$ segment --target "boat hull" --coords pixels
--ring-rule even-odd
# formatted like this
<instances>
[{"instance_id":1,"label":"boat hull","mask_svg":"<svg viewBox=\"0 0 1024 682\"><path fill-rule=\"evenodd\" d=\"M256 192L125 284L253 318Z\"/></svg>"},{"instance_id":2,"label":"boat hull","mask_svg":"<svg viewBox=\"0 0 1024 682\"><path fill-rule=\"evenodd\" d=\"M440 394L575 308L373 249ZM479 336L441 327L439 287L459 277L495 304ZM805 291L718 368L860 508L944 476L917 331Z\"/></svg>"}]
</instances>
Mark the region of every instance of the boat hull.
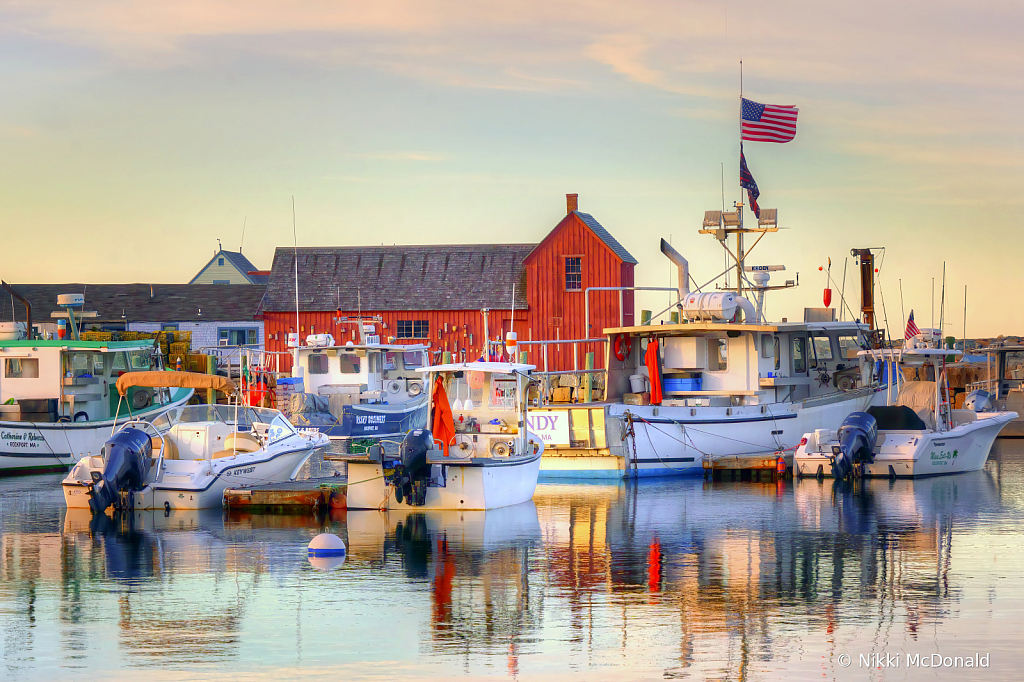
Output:
<instances>
[{"instance_id":1,"label":"boat hull","mask_svg":"<svg viewBox=\"0 0 1024 682\"><path fill-rule=\"evenodd\" d=\"M779 451L793 452L806 432L822 428L837 429L848 414L865 409L885 392L873 388L857 390L816 401L731 407L630 406L618 404L608 406L606 438L611 446L609 456L566 456L557 454L543 457L540 478L606 479L701 475L718 460L734 457L776 457Z\"/></svg>"},{"instance_id":2,"label":"boat hull","mask_svg":"<svg viewBox=\"0 0 1024 682\"><path fill-rule=\"evenodd\" d=\"M373 462L348 462L347 504L350 509L459 510L486 510L514 505L532 499L537 483L541 460L540 454L507 461L480 462L481 458L443 466L445 483L444 487L428 487L425 504L421 506L412 506L405 500L399 504L394 498L392 486L385 482L382 464Z\"/></svg>"},{"instance_id":3,"label":"boat hull","mask_svg":"<svg viewBox=\"0 0 1024 682\"><path fill-rule=\"evenodd\" d=\"M147 483L142 490L134 492L129 503L134 510L158 509L187 510L204 509L223 506L223 491L229 487L236 488L290 480L320 444L284 449L268 453L244 453L215 461L217 469L213 470L210 460L170 461L165 463L174 466L165 471L161 481ZM62 483L65 501L68 508L89 508L89 471L94 470L98 457L83 459ZM256 459L255 454L265 455Z\"/></svg>"},{"instance_id":4,"label":"boat hull","mask_svg":"<svg viewBox=\"0 0 1024 682\"><path fill-rule=\"evenodd\" d=\"M996 413L987 415L979 415L979 419L944 432L900 431L880 431L874 451L874 462L862 465L862 475L866 477L913 478L961 473L980 470L987 460L992 446L1001 429L1015 417L1016 413ZM829 452L815 452L809 443L798 448L794 460L794 472L800 476L832 476Z\"/></svg>"},{"instance_id":5,"label":"boat hull","mask_svg":"<svg viewBox=\"0 0 1024 682\"><path fill-rule=\"evenodd\" d=\"M41 423L14 421L0 421L0 476L5 475L40 473L51 471L65 471L83 457L98 455L111 434L132 418L143 417L186 404L194 391L189 390L173 402L158 406L142 413L135 413L134 417L126 415L119 418L92 422Z\"/></svg>"}]
</instances>

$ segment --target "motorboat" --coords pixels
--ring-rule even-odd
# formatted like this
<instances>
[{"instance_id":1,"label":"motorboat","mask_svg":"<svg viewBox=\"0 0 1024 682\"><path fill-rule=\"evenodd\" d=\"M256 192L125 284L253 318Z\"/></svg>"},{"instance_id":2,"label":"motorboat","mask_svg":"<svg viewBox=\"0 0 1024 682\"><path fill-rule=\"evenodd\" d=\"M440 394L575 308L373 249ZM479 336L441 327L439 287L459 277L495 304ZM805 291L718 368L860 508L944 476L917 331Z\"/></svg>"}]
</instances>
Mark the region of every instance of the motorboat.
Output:
<instances>
[{"instance_id":1,"label":"motorboat","mask_svg":"<svg viewBox=\"0 0 1024 682\"><path fill-rule=\"evenodd\" d=\"M188 388L152 388L133 385L122 401L113 388L119 377L162 369L162 358L152 341L82 341L75 332L64 339L28 339L24 323L18 323L0 337L0 475L64 471L81 458L98 455L111 432L137 418L151 418L167 409L185 405L194 392Z\"/></svg>"},{"instance_id":2,"label":"motorboat","mask_svg":"<svg viewBox=\"0 0 1024 682\"><path fill-rule=\"evenodd\" d=\"M978 409L953 409L945 374L946 359L960 356L960 351L937 348L903 348L866 349L860 355L872 361L885 363L888 375L899 377L898 365L930 365L937 381L908 381L887 388L887 404L850 413L837 430L817 429L804 434L795 455L794 473L803 476L832 476L837 479L867 477L911 478L976 471L984 466L993 443L1002 428L1018 417L1017 413L1010 411L995 412L970 397L964 404Z\"/></svg>"},{"instance_id":3,"label":"motorboat","mask_svg":"<svg viewBox=\"0 0 1024 682\"><path fill-rule=\"evenodd\" d=\"M428 346L381 343L379 335L364 332L359 343L337 344L331 334L309 335L306 340L306 345L294 348L297 381L302 383L302 395L297 406L294 397L286 408L293 424L318 430L333 440L346 442L361 439L400 438L413 429L426 427L427 398L422 378L416 371L425 365Z\"/></svg>"},{"instance_id":4,"label":"motorboat","mask_svg":"<svg viewBox=\"0 0 1024 682\"><path fill-rule=\"evenodd\" d=\"M514 505L532 498L536 485L544 445L540 438L526 429L527 412L526 397L532 365L514 363L477 361L443 364L418 369L430 390L428 419L431 429L414 429L402 439L397 449L377 445L362 453L349 453L332 457L348 463L347 505L351 509L383 509L403 508L484 510Z\"/></svg>"},{"instance_id":5,"label":"motorboat","mask_svg":"<svg viewBox=\"0 0 1024 682\"><path fill-rule=\"evenodd\" d=\"M101 514L111 507L121 510L170 509L200 509L223 506L223 490L292 480L315 449L327 446L327 437L315 431L297 431L278 410L240 405L236 385L226 377L182 372L141 372L122 375L116 383L117 392L124 397L131 387L174 387L215 390L227 394L234 404L188 405L166 409L153 419L132 418L109 436L100 454L82 457L62 482L67 508L88 508Z\"/></svg>"},{"instance_id":6,"label":"motorboat","mask_svg":"<svg viewBox=\"0 0 1024 682\"><path fill-rule=\"evenodd\" d=\"M857 357L860 350L879 345L880 332L873 323L871 298L862 301L863 319L836 320L836 308L807 308L802 321L766 322L764 299L766 292L795 285L792 280L778 286L770 284L770 272L785 270L783 265L751 265L742 256L736 260L736 289L692 291L689 264L685 258L662 239L662 252L678 267L678 301L668 322L606 328L603 400L562 405L547 403L530 413L547 446L541 468L541 478L584 478L698 475L726 460L745 460L773 468L781 455L788 465L803 433L816 429L837 429L847 415L872 405L883 388L872 364ZM735 212L708 211L701 232L714 235L724 244L728 235L736 235L737 248L729 253L744 254L742 235L776 231L774 210L764 209L756 227L744 228L740 208ZM865 292L873 292L873 256L868 249L855 249Z\"/></svg>"}]
</instances>

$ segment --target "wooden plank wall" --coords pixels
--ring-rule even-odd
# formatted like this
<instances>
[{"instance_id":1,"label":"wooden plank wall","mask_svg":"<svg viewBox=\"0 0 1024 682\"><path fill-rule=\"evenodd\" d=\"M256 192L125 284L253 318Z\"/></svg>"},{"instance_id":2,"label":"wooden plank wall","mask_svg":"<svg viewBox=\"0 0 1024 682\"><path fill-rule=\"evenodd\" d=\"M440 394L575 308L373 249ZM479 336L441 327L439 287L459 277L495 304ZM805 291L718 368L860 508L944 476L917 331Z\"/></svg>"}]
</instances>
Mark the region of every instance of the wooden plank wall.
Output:
<instances>
[{"instance_id":1,"label":"wooden plank wall","mask_svg":"<svg viewBox=\"0 0 1024 682\"><path fill-rule=\"evenodd\" d=\"M479 310L441 311L377 311L363 310L363 316L381 316L386 327L384 335L395 336L399 320L429 320L430 337L426 339L395 339L396 343L420 344L428 342L433 350L458 352L462 347L467 349L466 358L475 359L482 353L483 345L484 319ZM352 323L334 324L337 311L304 311L299 314L300 337L303 341L307 335L317 333L331 333L339 345L349 341L358 342L358 327ZM264 314L265 349L277 353L287 351L287 334L294 330L296 319L295 312L272 311ZM488 332L492 339L502 339L509 328L511 310L491 310L488 315ZM520 339L526 338L528 321L526 310L515 310L515 329ZM291 371L291 356L283 356L281 360L282 371ZM341 316L358 317L358 311L342 311ZM444 323L448 323L448 332L444 331ZM442 333L438 339L438 328ZM473 335L471 344L469 337Z\"/></svg>"},{"instance_id":2,"label":"wooden plank wall","mask_svg":"<svg viewBox=\"0 0 1024 682\"><path fill-rule=\"evenodd\" d=\"M585 317L585 288L595 286L633 286L633 264L624 262L613 252L574 214L568 214L526 260L527 298L530 304L529 321L529 337L519 336L522 340L575 339L588 338ZM590 293L590 338L602 337L603 328L619 326L619 292L612 291ZM582 256L582 282L580 291L565 291L565 258L569 256ZM573 369L573 348L567 344L549 349L549 369ZM596 367L604 367L604 356L602 344L580 344L578 360L581 369L586 352L595 352ZM633 324L633 292L624 292L625 325ZM538 350L536 355L531 351L530 362L542 368L542 358Z\"/></svg>"}]
</instances>

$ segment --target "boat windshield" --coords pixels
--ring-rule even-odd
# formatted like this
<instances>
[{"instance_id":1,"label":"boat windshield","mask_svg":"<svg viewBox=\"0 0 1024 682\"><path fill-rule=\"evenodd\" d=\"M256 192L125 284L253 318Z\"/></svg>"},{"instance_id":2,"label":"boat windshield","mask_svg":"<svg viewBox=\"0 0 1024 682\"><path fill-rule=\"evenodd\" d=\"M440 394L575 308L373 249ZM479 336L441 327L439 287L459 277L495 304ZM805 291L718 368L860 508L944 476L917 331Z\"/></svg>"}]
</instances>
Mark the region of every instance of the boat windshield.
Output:
<instances>
[{"instance_id":1,"label":"boat windshield","mask_svg":"<svg viewBox=\"0 0 1024 682\"><path fill-rule=\"evenodd\" d=\"M264 408L227 405L189 405L172 409L153 420L153 426L162 433L176 424L203 422L221 422L231 425L241 431L248 430L267 433L271 443L296 433L294 428L277 410Z\"/></svg>"}]
</instances>

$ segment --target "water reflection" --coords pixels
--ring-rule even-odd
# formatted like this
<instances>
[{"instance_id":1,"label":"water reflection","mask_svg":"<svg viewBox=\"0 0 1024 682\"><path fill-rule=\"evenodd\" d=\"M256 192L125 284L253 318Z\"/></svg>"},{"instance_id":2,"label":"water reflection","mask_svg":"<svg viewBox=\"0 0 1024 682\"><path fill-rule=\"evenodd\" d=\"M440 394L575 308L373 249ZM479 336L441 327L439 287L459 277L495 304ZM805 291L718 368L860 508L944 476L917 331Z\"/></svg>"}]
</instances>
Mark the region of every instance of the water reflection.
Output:
<instances>
[{"instance_id":1,"label":"water reflection","mask_svg":"<svg viewBox=\"0 0 1024 682\"><path fill-rule=\"evenodd\" d=\"M992 606L1014 598L1024 586L1021 520L1024 516L1024 456L1020 445L1000 440L985 470L958 476L908 481L742 483L689 481L539 486L533 502L492 512L336 511L325 517L154 511L99 517L63 509L54 477L0 480L0 630L6 679L50 679L75 666L99 677L129 677L133 669L181 668L297 679L306 670L364 673L377 663L385 679L406 668L421 676L479 675L600 677L628 667L634 674L705 679L770 679L781 673L842 678L834 657L853 648L951 653L979 646L994 648L1005 679L1012 679L1024 626ZM305 543L322 530L340 535L349 548L346 563L334 571L319 573L306 560Z\"/></svg>"}]
</instances>

